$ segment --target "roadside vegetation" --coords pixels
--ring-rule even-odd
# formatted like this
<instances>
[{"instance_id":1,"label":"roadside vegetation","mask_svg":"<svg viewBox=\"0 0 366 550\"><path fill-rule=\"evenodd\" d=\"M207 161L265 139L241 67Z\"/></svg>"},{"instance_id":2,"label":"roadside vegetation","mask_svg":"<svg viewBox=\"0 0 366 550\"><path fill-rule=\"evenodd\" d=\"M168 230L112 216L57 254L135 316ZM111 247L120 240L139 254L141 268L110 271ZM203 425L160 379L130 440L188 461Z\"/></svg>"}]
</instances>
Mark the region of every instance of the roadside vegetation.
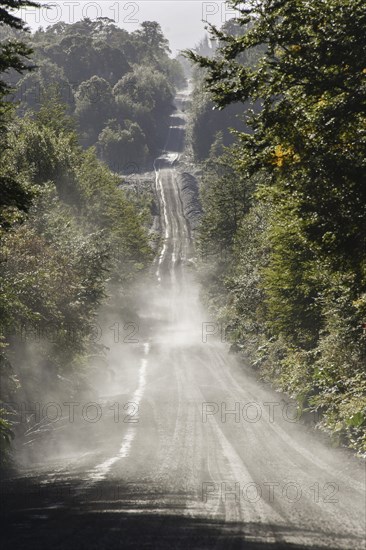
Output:
<instances>
[{"instance_id":1,"label":"roadside vegetation","mask_svg":"<svg viewBox=\"0 0 366 550\"><path fill-rule=\"evenodd\" d=\"M25 0L8 0L0 11L0 186L0 330L0 452L2 465L11 459L11 443L14 436L32 439L34 420L30 412L22 422L10 402L37 403L46 398L78 401L87 391L92 358L99 358L103 369L107 350L95 336L95 324L100 307L113 296L113 306L121 312L130 302L133 286L147 270L154 256L148 235L151 218L149 197L125 189L120 175L126 164L141 163L159 148L170 111L175 85L182 82L180 65L168 56L168 45L157 23L143 22L141 29L131 34L118 28L109 19L93 22L86 20L70 25L60 23L32 35L25 32L24 23L15 16L14 9L37 4Z\"/></svg>"},{"instance_id":2,"label":"roadside vegetation","mask_svg":"<svg viewBox=\"0 0 366 550\"><path fill-rule=\"evenodd\" d=\"M197 132L193 132L193 150L198 160L205 159L201 196L204 210L198 243L205 298L212 312L226 327L226 333L233 346L247 357L260 376L296 399L301 410L321 412L320 428L330 433L335 444L345 444L362 453L366 452L366 243L365 131L366 83L365 53L366 14L363 0L325 0L315 3L298 0L264 0L259 2L230 2L238 11L238 19L220 29L212 28L212 35L218 46L213 56L189 51L188 56L200 67L201 77L196 78L196 94L204 105L208 97L220 109L234 105L241 112L243 126L228 149L220 133L203 147ZM193 129L201 115L196 101L191 115Z\"/></svg>"}]
</instances>

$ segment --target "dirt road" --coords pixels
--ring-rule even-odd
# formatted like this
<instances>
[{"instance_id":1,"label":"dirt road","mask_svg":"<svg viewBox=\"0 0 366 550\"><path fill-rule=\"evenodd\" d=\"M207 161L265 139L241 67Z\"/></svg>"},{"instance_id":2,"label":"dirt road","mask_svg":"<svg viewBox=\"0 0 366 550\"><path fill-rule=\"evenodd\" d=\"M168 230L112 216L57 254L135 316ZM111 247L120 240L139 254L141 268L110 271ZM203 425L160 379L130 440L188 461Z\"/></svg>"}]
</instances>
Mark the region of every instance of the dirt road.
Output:
<instances>
[{"instance_id":1,"label":"dirt road","mask_svg":"<svg viewBox=\"0 0 366 550\"><path fill-rule=\"evenodd\" d=\"M104 397L107 414L97 423L81 423L81 431L89 433L93 442L87 452L79 454L67 453L24 470L2 484L2 536L4 549L95 549L140 548L240 549L323 548L363 549L365 542L365 467L343 451L326 448L319 439L297 421L294 409L273 392L266 389L247 373L221 340L220 328L211 322L198 301L199 288L191 262L192 246L189 225L185 218L176 178L176 165L184 144L185 116L181 109L188 96L183 93L177 96L177 110L173 117L165 152L155 161L156 187L160 204L163 244L155 265L156 284L147 289L141 314L144 338L129 348L129 360L117 375L115 394ZM127 382L122 393L117 384L119 377ZM122 404L116 417L115 401Z\"/></svg>"}]
</instances>

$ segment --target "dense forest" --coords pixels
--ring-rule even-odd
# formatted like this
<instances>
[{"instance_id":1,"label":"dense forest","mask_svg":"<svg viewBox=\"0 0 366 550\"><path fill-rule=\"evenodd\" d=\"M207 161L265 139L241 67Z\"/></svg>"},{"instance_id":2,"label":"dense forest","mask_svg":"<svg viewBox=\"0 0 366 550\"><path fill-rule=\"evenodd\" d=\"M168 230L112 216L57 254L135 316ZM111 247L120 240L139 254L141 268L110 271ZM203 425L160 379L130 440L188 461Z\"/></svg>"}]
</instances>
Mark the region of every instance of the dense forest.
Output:
<instances>
[{"instance_id":1,"label":"dense forest","mask_svg":"<svg viewBox=\"0 0 366 550\"><path fill-rule=\"evenodd\" d=\"M243 128L236 134L234 143L225 149L220 131L207 144L203 154L199 134L193 133L193 149L198 160L205 159L201 194L204 212L200 230L201 277L204 282L204 297L214 315L225 326L227 340L250 361L261 377L296 399L302 411L314 411L320 419L318 426L331 434L335 443L342 442L360 451L366 451L366 244L365 129L366 83L365 54L366 14L363 0L325 0L318 2L263 0L262 2L232 3L237 8L238 18L223 29L211 28L212 38L218 45L214 55L191 50L188 55L204 72L205 85L196 75L196 93L203 105L209 97L219 110L236 106L242 114ZM199 125L200 113L197 108L192 111L192 127Z\"/></svg>"},{"instance_id":2,"label":"dense forest","mask_svg":"<svg viewBox=\"0 0 366 550\"><path fill-rule=\"evenodd\" d=\"M192 94L191 114L190 118L188 143L191 149L196 162L202 162L209 156L211 148L214 144L218 153L217 147L232 145L235 139L233 132L238 131L250 132L250 128L244 119L244 109L250 107L248 103L243 104L239 103L227 105L224 110L215 109L215 104L210 90L205 87L205 72L197 66L193 66L191 70L194 87ZM197 55L211 58L215 55L219 44L217 40L209 40L208 35L193 49ZM240 26L232 19L223 25L222 29L235 35L241 31ZM260 47L250 56L246 56L246 62L253 63L252 58L259 55Z\"/></svg>"},{"instance_id":3,"label":"dense forest","mask_svg":"<svg viewBox=\"0 0 366 550\"><path fill-rule=\"evenodd\" d=\"M144 22L139 30L130 34L104 19L93 22L87 19L71 25L60 23L31 34L27 32L23 21L14 15L14 9L35 4L26 0L8 1L0 11L1 34L0 59L0 176L1 190L0 213L0 237L1 401L0 420L1 459L7 461L12 437L28 434L26 441L33 439L34 415L27 416L27 422L21 422L11 403L15 401L39 402L43 398L77 399L87 388L93 360L105 357L106 349L95 336L98 311L112 296L120 311L127 307L133 293L132 286L146 272L154 256L149 235L151 223L151 194L141 192L137 195L123 187L120 173L139 170L162 144L172 106L175 85L182 83L182 71L178 62L170 58L168 44L156 22Z\"/></svg>"},{"instance_id":4,"label":"dense forest","mask_svg":"<svg viewBox=\"0 0 366 550\"><path fill-rule=\"evenodd\" d=\"M18 112L22 115L39 109L43 101L53 90L67 106L67 112L76 122L80 142L84 147L95 146L98 154L115 172L130 172L133 164L138 169L160 149L166 136L175 87L183 84L184 78L180 62L170 57L168 42L162 33L158 23L148 21L141 23L141 29L131 33L118 27L109 18L99 18L94 21L87 19L70 24L59 22L44 29L40 28L32 34L20 37L33 50L32 61L35 69L22 75L13 70L8 77L8 82L15 87L13 100L18 102ZM2 28L2 38L18 39L20 32L10 28Z\"/></svg>"}]
</instances>

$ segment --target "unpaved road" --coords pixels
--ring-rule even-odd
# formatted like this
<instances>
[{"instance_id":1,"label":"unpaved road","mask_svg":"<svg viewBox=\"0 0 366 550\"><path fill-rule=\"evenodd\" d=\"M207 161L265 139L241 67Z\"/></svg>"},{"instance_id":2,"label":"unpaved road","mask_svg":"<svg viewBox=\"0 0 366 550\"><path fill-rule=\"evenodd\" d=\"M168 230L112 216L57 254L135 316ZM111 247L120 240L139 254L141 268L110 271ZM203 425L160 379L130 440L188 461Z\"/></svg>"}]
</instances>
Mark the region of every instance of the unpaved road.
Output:
<instances>
[{"instance_id":1,"label":"unpaved road","mask_svg":"<svg viewBox=\"0 0 366 550\"><path fill-rule=\"evenodd\" d=\"M109 412L97 423L81 422L74 429L90 441L88 449L78 453L66 449L2 482L2 548L11 549L150 549L237 549L326 548L363 549L365 542L365 465L342 450L328 449L307 429L296 421L293 410L273 392L268 391L244 371L219 337L210 334L219 330L210 322L198 301L198 286L190 259L192 252L191 237L176 183L175 165L184 144L184 114L179 111L186 97L183 92L177 98L178 110L173 117L165 153L155 162L156 188L159 197L164 241L156 266L156 285L145 290L141 317L144 328L138 341L128 347L128 362L123 360L126 347L113 352L117 368L120 357L120 371L105 403ZM115 402L121 403L122 414L115 415Z\"/></svg>"}]
</instances>

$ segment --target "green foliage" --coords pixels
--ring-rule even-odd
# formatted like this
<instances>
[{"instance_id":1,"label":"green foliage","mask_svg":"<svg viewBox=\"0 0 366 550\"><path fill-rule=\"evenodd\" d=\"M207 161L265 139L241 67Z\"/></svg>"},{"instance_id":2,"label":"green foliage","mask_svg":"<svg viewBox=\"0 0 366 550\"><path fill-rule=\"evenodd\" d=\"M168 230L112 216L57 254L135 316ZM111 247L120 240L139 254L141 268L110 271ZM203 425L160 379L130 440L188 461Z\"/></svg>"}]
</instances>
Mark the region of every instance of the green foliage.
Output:
<instances>
[{"instance_id":1,"label":"green foliage","mask_svg":"<svg viewBox=\"0 0 366 550\"><path fill-rule=\"evenodd\" d=\"M125 121L123 129L116 119L112 119L107 125L100 134L98 140L98 149L100 152L100 156L114 171L119 172L124 170L129 164L133 163L137 165L144 162L148 156L145 136L139 125L128 120Z\"/></svg>"},{"instance_id":2,"label":"green foliage","mask_svg":"<svg viewBox=\"0 0 366 550\"><path fill-rule=\"evenodd\" d=\"M8 39L1 42L0 47L0 73L3 78L3 73L9 72L11 69L21 73L29 68L27 61L33 50L24 42L17 40L12 40ZM10 31L13 29L18 31L27 29L23 20L13 13L13 12L26 7L39 7L39 4L30 0L4 0L0 12L0 25ZM2 78L0 81L0 97L1 107L0 114L4 107L4 97L9 93L10 88L7 82Z\"/></svg>"},{"instance_id":3,"label":"green foliage","mask_svg":"<svg viewBox=\"0 0 366 550\"><path fill-rule=\"evenodd\" d=\"M8 326L21 327L33 322L43 327L52 326L60 328L71 326L85 326L104 294L104 276L106 256L106 246L102 240L102 234L82 234L71 211L58 200L54 186L48 184L40 192L31 209L27 219L21 226L8 233L3 240L3 254L7 254L3 262L1 273L2 299L1 303L2 319L6 320ZM68 345L64 351L72 355L72 346Z\"/></svg>"},{"instance_id":4,"label":"green foliage","mask_svg":"<svg viewBox=\"0 0 366 550\"><path fill-rule=\"evenodd\" d=\"M215 139L221 136L223 146L229 146L235 141L230 130L242 131L247 129L242 119L243 109L243 105L232 105L223 110L214 109L214 103L208 92L202 89L197 83L192 96L192 106L190 112L189 126L190 140L194 156L197 161L201 162L207 159L210 153L210 149L214 143Z\"/></svg>"},{"instance_id":5,"label":"green foliage","mask_svg":"<svg viewBox=\"0 0 366 550\"><path fill-rule=\"evenodd\" d=\"M6 73L0 84L0 180L2 191L0 205L0 404L22 397L40 401L45 395L76 397L89 365L87 356L103 354L103 347L94 340L94 323L99 308L117 287L123 302L137 276L148 267L153 256L149 243L145 201L135 200L122 189L120 177L113 173L97 158L94 148L84 151L79 144L75 121L79 123L84 144L100 143L101 153L109 162L131 161L135 153L140 163L148 154L144 132L133 117L151 110L147 123L153 132L159 115L166 124L173 90L164 73L155 68L151 81L144 78L136 67L132 74L137 75L142 98L141 109L131 108L132 121L125 115L119 123L110 119L121 112L112 89L132 67L127 59L139 62L138 44L143 39L137 34L129 34L106 20L94 22L86 20L70 25L61 23L37 32L25 43L18 41L25 24L9 14L10 10L35 3L13 0L0 10L0 21L12 27L2 29L7 41L0 45L0 74ZM8 458L16 413L5 405L0 407L0 458ZM20 102L19 113L23 118L16 117L10 99L6 103L5 96L17 80L19 89L13 99ZM15 76L28 68L27 59L33 45L36 50L37 69L25 77ZM167 55L165 41L160 36L161 48L157 61L162 62ZM19 435L22 426L18 423L13 432ZM24 332L38 336L24 339ZM156 25L155 33L158 38L160 30ZM169 97L168 105L162 103Z\"/></svg>"},{"instance_id":6,"label":"green foliage","mask_svg":"<svg viewBox=\"0 0 366 550\"><path fill-rule=\"evenodd\" d=\"M268 230L268 234L271 245L271 255L269 263L263 271L263 283L266 289L266 299L268 323L272 331L284 337L290 343L305 349L309 349L316 343L320 322L320 304L317 298L323 287L320 277L318 258L303 233L297 201L290 197L285 201L278 200L276 205L272 210L271 224Z\"/></svg>"},{"instance_id":7,"label":"green foliage","mask_svg":"<svg viewBox=\"0 0 366 550\"><path fill-rule=\"evenodd\" d=\"M205 78L208 74L206 69L199 71L194 68L193 73L194 88L192 96L192 103L190 111L190 138L194 156L197 161L203 161L209 157L210 149L218 135L220 135L224 146L228 146L234 143L233 130L249 133L252 131L248 124L247 117L249 107L255 111L259 109L258 103L251 105L249 102L225 105L225 109L219 108L213 99L211 88L205 87ZM194 55L190 55L191 59L199 59L206 58L214 61L214 54L219 55L220 38L210 41L207 36L194 49ZM258 64L263 48L260 44L252 49L253 50L241 52L236 60L242 65L254 67ZM221 31L239 37L243 32L243 26L234 19L226 21Z\"/></svg>"},{"instance_id":8,"label":"green foliage","mask_svg":"<svg viewBox=\"0 0 366 550\"><path fill-rule=\"evenodd\" d=\"M14 119L9 126L7 137L8 147L2 161L8 173L18 181L22 189L29 189L31 203L28 214L21 219L13 217L9 222L8 230L2 234L0 254L0 304L1 332L0 375L3 401L12 400L16 392L29 393L33 399L42 399L38 392L41 387L53 392L64 391L66 397L77 390L81 376L86 368L86 357L91 354L98 355L102 351L93 340L93 324L99 307L107 299L111 284L117 283L121 296L125 295L138 274L148 267L153 254L149 245L147 230L134 204L120 187L120 179L98 160L93 150L83 151L79 145L69 117L61 105L48 103L41 108L34 118L29 115L22 119ZM39 341L30 343L20 337L23 329L40 333ZM0 439L2 446L9 442L9 421L5 420L1 425ZM72 381L71 386L59 387L66 378ZM20 388L11 383L12 378L19 380ZM4 206L0 211L3 217L7 210Z\"/></svg>"},{"instance_id":9,"label":"green foliage","mask_svg":"<svg viewBox=\"0 0 366 550\"><path fill-rule=\"evenodd\" d=\"M73 150L74 140L74 135L63 132L58 132L52 128L48 127L29 117L17 121L11 128L9 135L9 148L8 155L10 168L14 174L22 174L29 177L34 184L40 185L50 180L54 181L58 184L72 169L71 165L76 152L78 152Z\"/></svg>"},{"instance_id":10,"label":"green foliage","mask_svg":"<svg viewBox=\"0 0 366 550\"><path fill-rule=\"evenodd\" d=\"M7 419L7 412L4 408L0 408L0 467L8 463L11 442L14 436L14 433L11 428L11 423Z\"/></svg>"},{"instance_id":11,"label":"green foliage","mask_svg":"<svg viewBox=\"0 0 366 550\"><path fill-rule=\"evenodd\" d=\"M95 21L87 19L70 24L61 22L35 32L28 41L34 50L36 70L21 79L12 74L13 83L17 85L15 100L20 101L19 113L23 114L28 110L38 110L43 102L52 94L56 93L68 107L68 112L76 118L82 146L86 147L96 145L98 152L103 152L105 160L113 157L110 167L122 167L136 160L130 158L125 162L115 162L118 140L122 145L126 140L126 148L130 150L126 134L120 139L110 125L110 121L116 119L121 127L121 132L130 133L130 123L137 125L143 130L136 142L139 152L143 153L139 159L138 165L146 161L146 146L151 157L163 146L170 115L173 109L174 86L183 86L185 81L179 61L169 57L168 43L158 23L149 21L141 23L141 28L131 33L119 28L109 18L100 18ZM121 156L127 157L130 152L126 150ZM103 145L98 144L101 133ZM144 144L138 144L143 135Z\"/></svg>"},{"instance_id":12,"label":"green foliage","mask_svg":"<svg viewBox=\"0 0 366 550\"><path fill-rule=\"evenodd\" d=\"M0 168L0 183L2 190L0 202L0 238L3 230L7 230L29 207L31 196L29 189L25 188L19 180L10 176L4 163L3 157L8 147L6 128L13 111L13 106L7 97L12 89L6 78L9 72L16 72L20 74L30 69L28 60L33 50L24 42L17 39L7 38L0 43ZM36 7L40 4L27 0L9 0L3 2L0 11L0 27L12 37L12 31L19 31L25 29L25 23L12 12L28 6Z\"/></svg>"},{"instance_id":13,"label":"green foliage","mask_svg":"<svg viewBox=\"0 0 366 550\"><path fill-rule=\"evenodd\" d=\"M207 291L212 304L219 304L219 315L230 326L230 337L235 347L246 351L263 376L297 399L301 407L322 411L321 426L357 450L365 452L365 368L366 278L364 253L366 249L365 126L365 53L366 14L362 0L324 0L315 6L304 0L265 0L261 3L249 2L244 7L233 1L233 6L239 8L236 25L211 30L219 45L214 57L206 57L190 51L189 56L204 69L208 89L217 106L222 108L234 102L244 108L251 131L239 135L236 148L237 162L233 163L234 175L214 176L210 192L203 191L204 213L201 234L207 239L207 249L215 250ZM225 206L235 186L239 194L245 179L256 184L249 211L243 211L235 225ZM223 243L230 252L228 262L221 261L217 250ZM260 105L260 109L249 111L248 102Z\"/></svg>"},{"instance_id":14,"label":"green foliage","mask_svg":"<svg viewBox=\"0 0 366 550\"><path fill-rule=\"evenodd\" d=\"M26 110L38 111L44 103L48 101L53 96L57 99L56 104L61 100L69 106L70 110L74 109L74 93L69 83L64 74L63 69L46 59L39 61L37 67L18 81L14 101L20 101L19 113L22 114Z\"/></svg>"},{"instance_id":15,"label":"green foliage","mask_svg":"<svg viewBox=\"0 0 366 550\"><path fill-rule=\"evenodd\" d=\"M365 295L355 300L354 273L333 273L322 296L322 303L324 314L324 327L320 335L314 367L315 388L314 395L310 400L311 406L327 411L322 423L325 428L346 439L353 448L366 451L366 376L365 368L366 360L366 335L362 329L362 324L365 318Z\"/></svg>"},{"instance_id":16,"label":"green foliage","mask_svg":"<svg viewBox=\"0 0 366 550\"><path fill-rule=\"evenodd\" d=\"M244 216L250 209L254 187L253 182L238 172L237 165L237 158L234 152L228 150L221 157L209 159L204 166L204 173L201 191L202 201L205 206L200 233L200 248L202 254L219 254L225 251L229 253L232 249L233 243L240 224Z\"/></svg>"},{"instance_id":17,"label":"green foliage","mask_svg":"<svg viewBox=\"0 0 366 550\"><path fill-rule=\"evenodd\" d=\"M156 151L157 145L163 143L169 123L169 116L172 110L172 106L174 94L174 89L165 75L156 70L151 70L147 71L145 67L139 66L119 80L113 89L113 92L117 106L117 112L121 118L137 122L141 128L146 138L146 144L150 152Z\"/></svg>"},{"instance_id":18,"label":"green foliage","mask_svg":"<svg viewBox=\"0 0 366 550\"><path fill-rule=\"evenodd\" d=\"M96 142L98 136L108 121L114 115L112 90L110 84L104 79L97 76L93 76L87 81L82 82L79 87L76 94L76 104L75 115L78 121L81 134L82 142L88 146Z\"/></svg>"},{"instance_id":19,"label":"green foliage","mask_svg":"<svg viewBox=\"0 0 366 550\"><path fill-rule=\"evenodd\" d=\"M143 228L134 205L128 200L124 192L120 187L120 179L96 158L94 151L90 150L82 156L82 160L77 170L77 185L80 190L81 200L80 211L87 221L102 230L106 231L109 237L111 254L117 262L114 267L113 278L123 284L134 279L136 273L147 267L152 257L152 252L148 243L147 231Z\"/></svg>"},{"instance_id":20,"label":"green foliage","mask_svg":"<svg viewBox=\"0 0 366 550\"><path fill-rule=\"evenodd\" d=\"M366 19L363 1L326 0L316 9L307 2L293 0L285 4L276 0L266 0L259 5L251 4L242 12L241 21L250 28L239 37L226 35L224 31L213 30L222 44L217 58L210 59L191 53L191 57L210 72L206 82L218 105L222 107L232 102L261 101L262 109L251 117L251 124L256 133L255 138L248 135L243 137L253 171L260 165L271 171L272 181L287 197L288 192L296 192L306 234L327 254L341 256L356 269L354 258L360 258L366 246L365 234L359 231L360 222L365 218L366 195L363 183L365 136L364 120L365 98L364 43L362 39L366 26ZM240 56L261 44L268 46L255 68L242 64Z\"/></svg>"}]
</instances>

